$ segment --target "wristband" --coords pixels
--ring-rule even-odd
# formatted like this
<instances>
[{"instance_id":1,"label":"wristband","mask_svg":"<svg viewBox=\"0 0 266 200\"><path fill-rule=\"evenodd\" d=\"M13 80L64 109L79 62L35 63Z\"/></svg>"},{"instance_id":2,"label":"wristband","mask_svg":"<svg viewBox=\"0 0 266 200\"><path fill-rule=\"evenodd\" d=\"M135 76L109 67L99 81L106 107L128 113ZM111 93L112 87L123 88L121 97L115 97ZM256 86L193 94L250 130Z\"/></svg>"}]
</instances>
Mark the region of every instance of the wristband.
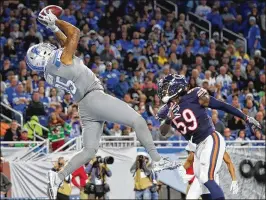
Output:
<instances>
[{"instance_id":1,"label":"wristband","mask_svg":"<svg viewBox=\"0 0 266 200\"><path fill-rule=\"evenodd\" d=\"M59 31L60 29L55 25L51 27L50 26L50 30L54 33Z\"/></svg>"}]
</instances>

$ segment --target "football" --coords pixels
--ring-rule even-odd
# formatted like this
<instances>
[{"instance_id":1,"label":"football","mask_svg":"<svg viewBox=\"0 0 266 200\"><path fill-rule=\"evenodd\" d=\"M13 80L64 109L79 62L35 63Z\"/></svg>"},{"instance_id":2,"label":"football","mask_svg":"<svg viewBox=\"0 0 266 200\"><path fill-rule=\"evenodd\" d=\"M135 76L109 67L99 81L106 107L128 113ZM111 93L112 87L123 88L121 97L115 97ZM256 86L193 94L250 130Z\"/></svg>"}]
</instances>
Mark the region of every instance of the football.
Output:
<instances>
[{"instance_id":1,"label":"football","mask_svg":"<svg viewBox=\"0 0 266 200\"><path fill-rule=\"evenodd\" d=\"M53 14L57 16L57 18L60 18L63 14L64 10L60 7L55 5L51 5L47 6L40 11L40 14L44 14L44 11L46 10L48 10L46 11L51 10ZM45 23L40 20L38 20L39 22L45 25L46 25Z\"/></svg>"}]
</instances>

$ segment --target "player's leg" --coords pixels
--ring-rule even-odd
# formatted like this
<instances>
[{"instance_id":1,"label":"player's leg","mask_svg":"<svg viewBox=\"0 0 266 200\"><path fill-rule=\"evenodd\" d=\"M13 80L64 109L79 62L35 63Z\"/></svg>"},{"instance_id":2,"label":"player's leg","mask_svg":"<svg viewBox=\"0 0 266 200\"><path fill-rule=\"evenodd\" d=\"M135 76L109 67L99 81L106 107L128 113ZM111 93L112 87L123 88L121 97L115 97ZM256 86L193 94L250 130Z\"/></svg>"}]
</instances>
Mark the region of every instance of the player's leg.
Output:
<instances>
[{"instance_id":1,"label":"player's leg","mask_svg":"<svg viewBox=\"0 0 266 200\"><path fill-rule=\"evenodd\" d=\"M215 173L220 169L223 158L224 150L225 150L224 141L220 134L216 132L209 136L208 137L204 143L200 145L199 152L195 152L198 154L200 153L200 174L197 174L197 178L198 177L200 182L206 186L210 192L212 199L224 199L224 194L222 190L219 185L215 182L214 177L215 177Z\"/></svg>"},{"instance_id":2,"label":"player's leg","mask_svg":"<svg viewBox=\"0 0 266 200\"><path fill-rule=\"evenodd\" d=\"M83 117L81 117L82 125L83 146L82 150L77 153L69 160L65 166L59 173L51 172L48 175L48 194L51 200L56 198L57 189L60 184L65 178L82 165L90 161L95 155L98 149L101 135L103 130L103 122L92 122Z\"/></svg>"},{"instance_id":3,"label":"player's leg","mask_svg":"<svg viewBox=\"0 0 266 200\"><path fill-rule=\"evenodd\" d=\"M186 196L186 199L199 199L199 197L200 197L202 193L202 189L201 184L198 179L199 178L195 177L192 183Z\"/></svg>"},{"instance_id":4,"label":"player's leg","mask_svg":"<svg viewBox=\"0 0 266 200\"><path fill-rule=\"evenodd\" d=\"M212 198L210 193L208 189L205 185L202 184L202 196L201 194L202 200L211 200ZM219 186L219 177L218 173L216 173L215 177L215 181Z\"/></svg>"},{"instance_id":5,"label":"player's leg","mask_svg":"<svg viewBox=\"0 0 266 200\"><path fill-rule=\"evenodd\" d=\"M146 149L153 161L159 161L161 158L157 151L155 146L150 132L148 128L145 120L133 109L124 102L105 93L101 91L93 91L86 96L88 99L87 105L90 112L88 114L94 118L94 120L114 122L132 127L135 131L138 139ZM86 113L83 113L80 109L80 114L81 116Z\"/></svg>"},{"instance_id":6,"label":"player's leg","mask_svg":"<svg viewBox=\"0 0 266 200\"><path fill-rule=\"evenodd\" d=\"M82 165L88 162L92 159L93 159L99 147L100 140L101 134L102 136L104 122L96 122L86 121L86 119L82 119L81 117L83 128L82 132L83 142L83 146L82 150L76 153L67 163L63 169L58 174L61 180L65 180L63 179L70 174Z\"/></svg>"}]
</instances>

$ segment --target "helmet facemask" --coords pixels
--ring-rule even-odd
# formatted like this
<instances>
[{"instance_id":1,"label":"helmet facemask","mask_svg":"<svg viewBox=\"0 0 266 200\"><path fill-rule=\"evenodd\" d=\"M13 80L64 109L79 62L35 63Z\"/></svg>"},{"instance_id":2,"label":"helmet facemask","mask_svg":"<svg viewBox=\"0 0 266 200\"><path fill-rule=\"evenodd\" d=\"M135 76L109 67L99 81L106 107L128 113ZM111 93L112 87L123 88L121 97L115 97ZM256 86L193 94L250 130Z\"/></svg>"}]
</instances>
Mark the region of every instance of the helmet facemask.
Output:
<instances>
[{"instance_id":1,"label":"helmet facemask","mask_svg":"<svg viewBox=\"0 0 266 200\"><path fill-rule=\"evenodd\" d=\"M179 75L168 75L164 80L160 80L158 86L159 86L158 91L159 98L161 99L163 103L168 103L169 101L170 100L175 98L179 96L182 96L186 93L187 89L187 83L184 77Z\"/></svg>"},{"instance_id":2,"label":"helmet facemask","mask_svg":"<svg viewBox=\"0 0 266 200\"><path fill-rule=\"evenodd\" d=\"M38 71L44 71L49 59L50 59L52 52L57 48L54 45L46 43L40 43L29 48L27 52L26 61L27 65L33 70Z\"/></svg>"}]
</instances>

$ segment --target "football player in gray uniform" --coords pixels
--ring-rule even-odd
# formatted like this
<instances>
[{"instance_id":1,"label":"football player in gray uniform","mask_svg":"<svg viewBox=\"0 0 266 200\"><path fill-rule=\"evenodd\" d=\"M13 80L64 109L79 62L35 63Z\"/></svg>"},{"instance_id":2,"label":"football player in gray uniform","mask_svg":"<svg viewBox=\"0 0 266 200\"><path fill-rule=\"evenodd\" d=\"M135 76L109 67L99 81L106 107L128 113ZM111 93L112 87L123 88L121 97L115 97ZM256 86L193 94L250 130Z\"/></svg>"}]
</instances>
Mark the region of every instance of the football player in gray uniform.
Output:
<instances>
[{"instance_id":1,"label":"football player in gray uniform","mask_svg":"<svg viewBox=\"0 0 266 200\"><path fill-rule=\"evenodd\" d=\"M75 55L80 36L80 30L66 21L60 20L49 10L38 16L38 20L54 33L57 38L60 42L62 48L57 49L56 47L50 44L41 43L30 47L27 52L26 59L26 63L32 70L44 72L44 77L49 84L55 87L63 89L72 94L74 100L78 103L79 109L79 113L82 123L83 149L72 157L60 172L51 172L47 175L49 180L48 189L50 198L55 199L58 187L64 179L66 177L82 165L90 161L95 155L98 149L105 121L113 122L125 125L134 128L137 138L146 149L154 162L153 167L155 171L160 171L166 169L173 169L179 166L179 163L162 157L158 154L145 120L133 109L124 102L105 93L100 81L88 67L84 65L83 61Z\"/></svg>"}]
</instances>

